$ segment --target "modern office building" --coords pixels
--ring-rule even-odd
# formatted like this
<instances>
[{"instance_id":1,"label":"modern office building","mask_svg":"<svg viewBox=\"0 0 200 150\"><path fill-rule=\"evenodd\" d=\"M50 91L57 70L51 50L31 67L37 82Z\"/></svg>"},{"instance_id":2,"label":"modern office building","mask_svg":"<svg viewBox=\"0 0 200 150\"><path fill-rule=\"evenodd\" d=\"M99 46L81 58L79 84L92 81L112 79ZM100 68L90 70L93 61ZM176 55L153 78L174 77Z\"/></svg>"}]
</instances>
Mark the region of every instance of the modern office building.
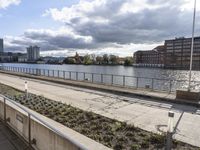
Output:
<instances>
[{"instance_id":1,"label":"modern office building","mask_svg":"<svg viewBox=\"0 0 200 150\"><path fill-rule=\"evenodd\" d=\"M4 46L3 39L0 39L0 54L3 54L4 50Z\"/></svg>"},{"instance_id":2,"label":"modern office building","mask_svg":"<svg viewBox=\"0 0 200 150\"><path fill-rule=\"evenodd\" d=\"M181 37L183 38L177 38L165 41L165 58L164 62L165 68L174 69L189 69L190 64L191 46L192 39L191 38L187 38ZM193 64L192 69L196 70L200 70L200 37L195 37L194 40L194 47L193 60Z\"/></svg>"},{"instance_id":3,"label":"modern office building","mask_svg":"<svg viewBox=\"0 0 200 150\"><path fill-rule=\"evenodd\" d=\"M31 46L27 48L27 58L29 62L34 62L40 58L40 48L37 46Z\"/></svg>"}]
</instances>

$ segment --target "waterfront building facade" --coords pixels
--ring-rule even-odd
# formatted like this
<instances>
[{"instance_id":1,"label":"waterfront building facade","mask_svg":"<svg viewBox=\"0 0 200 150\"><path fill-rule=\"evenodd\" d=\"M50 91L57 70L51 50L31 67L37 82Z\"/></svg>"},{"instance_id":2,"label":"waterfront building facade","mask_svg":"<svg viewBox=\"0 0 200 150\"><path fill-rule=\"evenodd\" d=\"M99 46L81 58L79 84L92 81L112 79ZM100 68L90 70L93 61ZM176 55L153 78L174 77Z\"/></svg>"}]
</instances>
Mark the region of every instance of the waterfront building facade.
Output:
<instances>
[{"instance_id":1,"label":"waterfront building facade","mask_svg":"<svg viewBox=\"0 0 200 150\"><path fill-rule=\"evenodd\" d=\"M192 38L187 38L181 37L183 38L177 38L165 41L165 50L166 48L165 54L165 58L164 62L165 68L174 69L189 69L190 65L191 47ZM196 70L200 70L200 37L195 37L194 40L194 47L193 60L193 64L192 69Z\"/></svg>"},{"instance_id":2,"label":"waterfront building facade","mask_svg":"<svg viewBox=\"0 0 200 150\"><path fill-rule=\"evenodd\" d=\"M159 66L163 64L164 64L164 46L159 46L153 49L154 50L149 50L143 51L141 50L134 53L134 57L135 63L142 66L146 65L147 66L152 66L159 65Z\"/></svg>"},{"instance_id":3,"label":"waterfront building facade","mask_svg":"<svg viewBox=\"0 0 200 150\"><path fill-rule=\"evenodd\" d=\"M31 46L27 48L27 59L29 62L33 62L37 61L40 57L40 47L36 46Z\"/></svg>"},{"instance_id":4,"label":"waterfront building facade","mask_svg":"<svg viewBox=\"0 0 200 150\"><path fill-rule=\"evenodd\" d=\"M184 69L188 70L190 66L191 45L192 40L191 38L187 38L181 37L182 38L178 38L167 40L165 40L164 46L159 46L156 48L152 50L146 51L138 51L134 53L135 63L138 65L144 64L147 66L151 66L151 64L161 64L161 66L163 66L168 69ZM194 40L194 47L193 60L193 64L192 69L196 70L200 70L200 37L195 37Z\"/></svg>"}]
</instances>

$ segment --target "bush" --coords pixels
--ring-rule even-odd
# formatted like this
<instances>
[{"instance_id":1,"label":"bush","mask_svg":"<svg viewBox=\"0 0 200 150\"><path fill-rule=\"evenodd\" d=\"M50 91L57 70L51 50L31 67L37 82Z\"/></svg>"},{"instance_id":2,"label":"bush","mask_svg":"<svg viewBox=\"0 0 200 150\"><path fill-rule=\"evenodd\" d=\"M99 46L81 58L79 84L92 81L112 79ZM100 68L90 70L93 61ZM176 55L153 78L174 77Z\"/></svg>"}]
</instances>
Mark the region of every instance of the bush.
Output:
<instances>
[{"instance_id":1,"label":"bush","mask_svg":"<svg viewBox=\"0 0 200 150\"><path fill-rule=\"evenodd\" d=\"M139 145L135 144L131 146L131 150L138 150L142 147Z\"/></svg>"}]
</instances>

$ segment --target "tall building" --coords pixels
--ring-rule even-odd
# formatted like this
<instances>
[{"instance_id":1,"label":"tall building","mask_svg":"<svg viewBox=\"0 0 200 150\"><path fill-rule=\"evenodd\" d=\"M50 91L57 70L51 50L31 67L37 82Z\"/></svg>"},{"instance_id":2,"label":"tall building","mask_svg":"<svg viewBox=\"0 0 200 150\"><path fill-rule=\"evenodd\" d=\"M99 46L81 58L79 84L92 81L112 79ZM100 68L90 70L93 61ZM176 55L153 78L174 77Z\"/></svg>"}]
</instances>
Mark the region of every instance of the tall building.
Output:
<instances>
[{"instance_id":1,"label":"tall building","mask_svg":"<svg viewBox=\"0 0 200 150\"><path fill-rule=\"evenodd\" d=\"M3 39L0 39L0 53L2 54L4 52L4 48Z\"/></svg>"},{"instance_id":2,"label":"tall building","mask_svg":"<svg viewBox=\"0 0 200 150\"><path fill-rule=\"evenodd\" d=\"M165 41L165 60L164 60L166 69L167 68L173 69L189 69L190 64L191 46L192 39L191 38L187 38L181 37L183 38L177 38ZM193 69L198 70L200 70L200 37L195 37L194 40L194 44L193 63Z\"/></svg>"},{"instance_id":3,"label":"tall building","mask_svg":"<svg viewBox=\"0 0 200 150\"><path fill-rule=\"evenodd\" d=\"M36 46L31 46L27 48L27 57L29 62L33 62L40 58L40 47Z\"/></svg>"}]
</instances>

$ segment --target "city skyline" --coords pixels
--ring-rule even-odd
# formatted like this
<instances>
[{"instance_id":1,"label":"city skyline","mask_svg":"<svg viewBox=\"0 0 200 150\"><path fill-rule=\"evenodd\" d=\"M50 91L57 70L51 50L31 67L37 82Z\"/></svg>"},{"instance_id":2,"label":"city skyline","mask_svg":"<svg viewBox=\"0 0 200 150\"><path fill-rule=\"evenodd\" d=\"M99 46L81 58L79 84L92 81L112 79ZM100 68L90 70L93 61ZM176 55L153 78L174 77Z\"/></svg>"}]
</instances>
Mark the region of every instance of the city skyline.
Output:
<instances>
[{"instance_id":1,"label":"city skyline","mask_svg":"<svg viewBox=\"0 0 200 150\"><path fill-rule=\"evenodd\" d=\"M5 50L14 52L18 51L25 52L28 45L38 45L42 51L42 55L49 55L60 56L74 54L76 51L80 53L95 53L97 54L110 53L122 56L130 56L134 52L138 50L145 50L152 49L158 45L162 44L165 39L184 36L189 38L191 35L192 17L193 7L192 1L186 0L183 1L179 0L175 2L171 0L166 2L162 0L153 1L143 0L139 2L135 0L119 0L115 1L101 0L88 0L82 1L74 0L69 2L64 0L59 2L51 1L34 1L37 5L32 7L33 1L18 0L0 0L0 15L3 23L0 25L1 31L0 37L4 38L5 44ZM197 12L197 23L196 36L198 36L199 25L200 23L198 20L199 16ZM199 11L199 3L197 3L197 11ZM12 27L14 23L15 28Z\"/></svg>"}]
</instances>

